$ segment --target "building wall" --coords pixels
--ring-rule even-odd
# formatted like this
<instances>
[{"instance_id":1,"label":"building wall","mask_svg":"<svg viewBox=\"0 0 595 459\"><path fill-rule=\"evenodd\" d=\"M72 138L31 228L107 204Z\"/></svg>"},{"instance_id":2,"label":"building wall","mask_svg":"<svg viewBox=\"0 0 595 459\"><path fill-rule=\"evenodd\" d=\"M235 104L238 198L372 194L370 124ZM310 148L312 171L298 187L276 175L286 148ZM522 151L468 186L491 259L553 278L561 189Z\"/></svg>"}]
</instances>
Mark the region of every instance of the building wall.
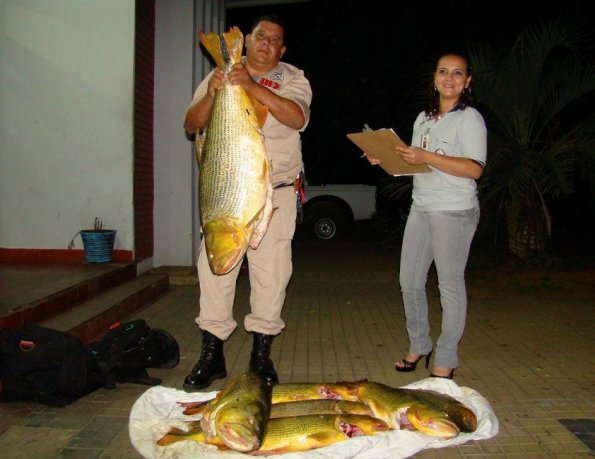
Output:
<instances>
[{"instance_id":1,"label":"building wall","mask_svg":"<svg viewBox=\"0 0 595 459\"><path fill-rule=\"evenodd\" d=\"M194 234L193 211L193 188L196 165L191 143L187 140L182 126L184 112L192 97L193 85L193 0L181 0L173 2L165 0L156 0L155 92L154 147L155 201L154 208L155 237L153 262L155 266L189 266L193 264L193 242Z\"/></svg>"},{"instance_id":2,"label":"building wall","mask_svg":"<svg viewBox=\"0 0 595 459\"><path fill-rule=\"evenodd\" d=\"M224 0L155 0L154 39L153 138L150 133L147 106L143 107L142 120L134 113L135 97L150 97L148 86L135 95L135 0L30 0L26 2L15 1L0 2L0 56L0 196L0 259L9 259L22 251L82 255L82 241L79 235L74 238L74 250L66 249L80 229L92 229L96 216L103 221L103 229L117 229L114 258L134 259L135 250L142 247L140 272L162 265L192 266L196 261L200 235L197 200L198 176L194 149L182 127L184 113L198 82L211 69L199 47L197 35L199 30L220 31L224 20ZM135 156L135 134L137 143L148 153L153 148L153 171L145 156ZM153 214L153 229L147 223L147 210ZM135 203L142 200L141 213L135 214ZM150 250L152 232L153 256Z\"/></svg>"},{"instance_id":3,"label":"building wall","mask_svg":"<svg viewBox=\"0 0 595 459\"><path fill-rule=\"evenodd\" d=\"M93 227L95 217L100 217L105 229L117 229L115 249L134 250L132 181L133 165L134 0L91 0L82 2L70 0L30 0L26 2L6 1L0 3L0 54L2 58L0 69L0 210L0 248L66 249L71 239L79 230ZM83 246L80 238L74 242L79 247Z\"/></svg>"},{"instance_id":4,"label":"building wall","mask_svg":"<svg viewBox=\"0 0 595 459\"><path fill-rule=\"evenodd\" d=\"M198 83L211 68L199 45L198 31L220 31L223 26L224 14L224 0L180 0L173 2L166 0L156 0L155 97L155 200L154 215L155 233L154 266L192 266L196 263L200 236L198 213L198 171L193 143L186 136L183 127L184 114Z\"/></svg>"}]
</instances>

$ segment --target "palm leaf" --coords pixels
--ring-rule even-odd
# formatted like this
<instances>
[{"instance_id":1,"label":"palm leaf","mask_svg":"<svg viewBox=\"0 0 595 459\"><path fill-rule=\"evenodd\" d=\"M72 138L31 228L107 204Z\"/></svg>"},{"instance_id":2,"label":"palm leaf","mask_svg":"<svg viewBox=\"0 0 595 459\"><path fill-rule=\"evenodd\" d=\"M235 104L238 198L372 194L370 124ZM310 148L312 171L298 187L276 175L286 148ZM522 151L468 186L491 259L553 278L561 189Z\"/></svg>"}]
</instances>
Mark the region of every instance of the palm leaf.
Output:
<instances>
[{"instance_id":1,"label":"palm leaf","mask_svg":"<svg viewBox=\"0 0 595 459\"><path fill-rule=\"evenodd\" d=\"M594 122L586 116L585 104L595 92L595 72L585 59L593 43L590 39L590 30L580 18L564 17L548 22L540 21L522 31L509 51L479 44L469 52L474 72L474 90L487 113L489 147L488 162L479 188L482 205L507 215L510 227L517 227L519 217L533 212L540 212L548 230L551 221L546 198L574 193L579 164L587 165L589 172L583 176L594 182ZM540 220L532 217L533 222Z\"/></svg>"}]
</instances>

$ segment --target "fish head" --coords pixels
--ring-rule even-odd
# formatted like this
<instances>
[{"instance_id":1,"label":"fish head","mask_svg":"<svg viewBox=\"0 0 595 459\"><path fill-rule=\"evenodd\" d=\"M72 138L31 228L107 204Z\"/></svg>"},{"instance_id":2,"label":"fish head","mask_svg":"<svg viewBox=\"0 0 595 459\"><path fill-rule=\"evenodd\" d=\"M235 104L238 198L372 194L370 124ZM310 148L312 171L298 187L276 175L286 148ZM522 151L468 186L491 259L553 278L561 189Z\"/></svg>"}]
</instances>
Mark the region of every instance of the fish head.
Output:
<instances>
[{"instance_id":1,"label":"fish head","mask_svg":"<svg viewBox=\"0 0 595 459\"><path fill-rule=\"evenodd\" d=\"M230 218L217 218L206 223L203 229L208 262L212 272L216 275L224 275L233 269L240 261L243 257L247 249L249 239L243 226L238 220Z\"/></svg>"},{"instance_id":2,"label":"fish head","mask_svg":"<svg viewBox=\"0 0 595 459\"><path fill-rule=\"evenodd\" d=\"M226 446L236 451L243 452L249 452L259 448L261 444L264 433L264 428L268 413L264 405L255 400L239 398L238 400L228 404L221 410L217 414L214 422L217 435Z\"/></svg>"},{"instance_id":3,"label":"fish head","mask_svg":"<svg viewBox=\"0 0 595 459\"><path fill-rule=\"evenodd\" d=\"M428 435L445 439L453 438L460 434L460 430L454 422L450 420L447 414L422 403L413 403L408 409L406 413L408 419L415 428L422 433Z\"/></svg>"}]
</instances>

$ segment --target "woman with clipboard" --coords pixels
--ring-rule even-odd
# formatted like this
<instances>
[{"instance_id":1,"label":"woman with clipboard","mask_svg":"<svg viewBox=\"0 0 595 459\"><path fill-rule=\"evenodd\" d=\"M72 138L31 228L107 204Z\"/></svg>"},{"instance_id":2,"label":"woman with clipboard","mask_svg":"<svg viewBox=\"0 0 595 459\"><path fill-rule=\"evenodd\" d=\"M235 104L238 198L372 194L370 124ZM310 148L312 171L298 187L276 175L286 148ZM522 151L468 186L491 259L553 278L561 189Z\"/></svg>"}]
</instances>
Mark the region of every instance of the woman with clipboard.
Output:
<instances>
[{"instance_id":1,"label":"woman with clipboard","mask_svg":"<svg viewBox=\"0 0 595 459\"><path fill-rule=\"evenodd\" d=\"M394 149L410 165L428 165L431 173L414 174L413 178L412 205L403 236L399 276L410 343L409 353L394 366L397 372L414 372L420 359L425 358L426 369L434 349L429 327L426 287L428 273L432 263L436 264L442 311L442 329L434 350L434 362L430 376L452 379L459 362L457 351L465 326L467 303L465 272L469 252L479 219L479 205L476 190L476 180L483 174L487 152L487 130L482 115L470 105L472 76L468 59L457 52L440 55L435 69L428 107L419 114L414 124L411 146L398 146ZM378 160L368 157L371 164L379 164Z\"/></svg>"}]
</instances>

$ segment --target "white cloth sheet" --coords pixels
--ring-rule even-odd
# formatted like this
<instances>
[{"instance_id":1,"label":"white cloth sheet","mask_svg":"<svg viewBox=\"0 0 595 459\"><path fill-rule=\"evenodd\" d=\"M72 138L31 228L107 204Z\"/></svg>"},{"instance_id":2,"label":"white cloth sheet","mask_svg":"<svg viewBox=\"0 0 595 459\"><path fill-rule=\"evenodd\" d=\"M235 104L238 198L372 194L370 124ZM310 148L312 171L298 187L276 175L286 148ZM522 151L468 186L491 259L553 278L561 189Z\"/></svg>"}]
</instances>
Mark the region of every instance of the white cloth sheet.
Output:
<instances>
[{"instance_id":1,"label":"white cloth sheet","mask_svg":"<svg viewBox=\"0 0 595 459\"><path fill-rule=\"evenodd\" d=\"M326 447L304 452L287 453L282 455L256 456L262 458L305 459L347 459L351 458L364 459L385 459L406 458L424 449L433 448L444 448L465 443L471 440L481 440L493 437L498 433L499 425L498 420L488 401L476 391L467 387L459 386L453 381L440 378L427 378L402 387L434 390L452 396L472 409L477 416L478 424L476 431L469 433L462 433L450 440L443 440L413 431L391 431L372 436L352 438ZM251 456L233 451L218 451L215 447L190 440L180 441L164 447L155 443L173 426L184 428L185 422L200 418L200 415L190 416L183 414L183 408L177 403L213 399L218 392L199 393L189 393L177 389L160 386L154 386L141 395L133 405L129 420L129 432L131 441L135 449L146 459L166 459L207 458L220 459Z\"/></svg>"}]
</instances>

